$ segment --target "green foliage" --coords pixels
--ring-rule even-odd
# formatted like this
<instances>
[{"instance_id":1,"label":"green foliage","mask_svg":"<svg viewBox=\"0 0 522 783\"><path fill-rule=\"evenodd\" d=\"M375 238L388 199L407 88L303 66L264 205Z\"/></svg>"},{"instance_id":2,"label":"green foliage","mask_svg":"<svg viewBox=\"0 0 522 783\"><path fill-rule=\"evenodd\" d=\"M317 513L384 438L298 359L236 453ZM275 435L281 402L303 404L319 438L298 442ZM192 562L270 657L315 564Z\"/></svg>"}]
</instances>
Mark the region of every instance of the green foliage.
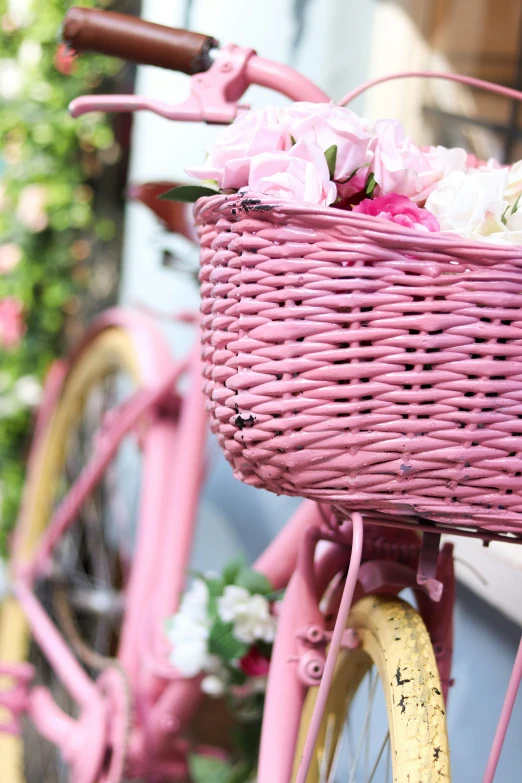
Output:
<instances>
[{"instance_id":1,"label":"green foliage","mask_svg":"<svg viewBox=\"0 0 522 783\"><path fill-rule=\"evenodd\" d=\"M373 172L369 172L366 180L365 187L365 193L367 197L372 198L375 188L377 184Z\"/></svg>"},{"instance_id":2,"label":"green foliage","mask_svg":"<svg viewBox=\"0 0 522 783\"><path fill-rule=\"evenodd\" d=\"M324 152L325 156L328 167L330 178L333 179L335 174L336 161L338 148L337 145L332 145Z\"/></svg>"},{"instance_id":3,"label":"green foliage","mask_svg":"<svg viewBox=\"0 0 522 783\"><path fill-rule=\"evenodd\" d=\"M225 623L217 616L211 628L208 642L209 646L209 652L219 657L223 662L228 663L242 658L248 651L248 645L240 641L234 636L232 623Z\"/></svg>"},{"instance_id":4,"label":"green foliage","mask_svg":"<svg viewBox=\"0 0 522 783\"><path fill-rule=\"evenodd\" d=\"M6 351L0 347L0 372L10 381L29 374L42 379L52 360L63 348L63 330L68 311L74 309L74 295L79 286L78 260L86 260L89 235L107 237L108 227L101 224L97 234L92 202L92 189L86 183L102 168L98 153L113 145L112 129L104 116L95 115L73 121L66 108L72 99L97 87L105 76L114 74L121 64L99 56L79 58L69 76L57 71L55 60L59 30L70 0L0 0L0 31L2 51L0 61L0 246L8 243L16 245L21 251L21 259L15 268L0 277L0 298L16 297L23 303L27 331L20 347ZM6 532L12 525L18 507L32 414L25 409L10 415L0 414L0 554L4 548ZM42 223L31 225L21 206L30 193L29 186L37 186L44 202ZM83 0L80 5L91 6L104 4ZM78 239L87 240L79 253Z\"/></svg>"},{"instance_id":5,"label":"green foliage","mask_svg":"<svg viewBox=\"0 0 522 783\"><path fill-rule=\"evenodd\" d=\"M193 203L202 197L215 195L219 192L215 189L204 186L196 185L188 185L186 186L178 186L161 195L159 198L164 200L187 203Z\"/></svg>"}]
</instances>

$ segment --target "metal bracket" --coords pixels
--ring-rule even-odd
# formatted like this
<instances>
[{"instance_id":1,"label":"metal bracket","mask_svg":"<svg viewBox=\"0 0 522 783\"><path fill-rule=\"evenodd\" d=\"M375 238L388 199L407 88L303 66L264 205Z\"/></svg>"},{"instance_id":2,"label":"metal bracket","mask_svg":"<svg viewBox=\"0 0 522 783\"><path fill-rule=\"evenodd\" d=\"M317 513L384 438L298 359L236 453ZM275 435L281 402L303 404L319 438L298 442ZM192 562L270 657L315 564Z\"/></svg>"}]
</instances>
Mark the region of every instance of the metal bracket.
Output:
<instances>
[{"instance_id":1,"label":"metal bracket","mask_svg":"<svg viewBox=\"0 0 522 783\"><path fill-rule=\"evenodd\" d=\"M300 653L297 659L299 677L306 686L310 687L319 683L323 674L326 660L326 649L332 638L332 632L328 631L316 624L309 624L296 633L299 643ZM358 647L360 642L357 632L353 629L346 629L344 633L341 646L345 649L354 649Z\"/></svg>"},{"instance_id":2,"label":"metal bracket","mask_svg":"<svg viewBox=\"0 0 522 783\"><path fill-rule=\"evenodd\" d=\"M431 599L437 602L441 600L443 589L443 584L436 577L436 571L438 562L441 533L424 532L418 564L417 577L417 583L421 586L425 586Z\"/></svg>"}]
</instances>

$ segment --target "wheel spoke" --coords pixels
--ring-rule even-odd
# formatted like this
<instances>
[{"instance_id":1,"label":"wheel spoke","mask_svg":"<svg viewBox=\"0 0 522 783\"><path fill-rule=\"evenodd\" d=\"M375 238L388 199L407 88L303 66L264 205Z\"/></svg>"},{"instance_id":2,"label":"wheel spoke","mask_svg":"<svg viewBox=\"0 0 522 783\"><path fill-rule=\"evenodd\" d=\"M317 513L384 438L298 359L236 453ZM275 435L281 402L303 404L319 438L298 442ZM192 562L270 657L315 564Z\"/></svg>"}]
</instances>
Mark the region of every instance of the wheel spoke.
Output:
<instances>
[{"instance_id":1,"label":"wheel spoke","mask_svg":"<svg viewBox=\"0 0 522 783\"><path fill-rule=\"evenodd\" d=\"M370 670L369 677L373 680L370 689L368 703L364 720L355 755L354 762L350 772L349 783L355 783L358 764L370 717L373 701L378 680L378 676L373 677L373 670Z\"/></svg>"},{"instance_id":2,"label":"wheel spoke","mask_svg":"<svg viewBox=\"0 0 522 783\"><path fill-rule=\"evenodd\" d=\"M53 571L39 589L50 616L56 621L73 650L85 660L77 641L85 648L106 657L116 653L125 605L125 589L133 551L132 541L140 490L140 475L140 459L138 446L135 453L122 452L132 440L126 439L100 481L79 510L75 518L58 543L53 554ZM93 452L96 437L106 412L122 402L121 390L127 397L132 388L114 383L117 379L113 373L102 382L90 388L80 404L82 411L64 437L65 449L53 489L52 504L55 509L76 481ZM71 772L61 758L57 748L42 737L29 721L24 732L26 783L68 783ZM39 673L39 683L49 688L59 706L68 714L74 714L73 705L45 659L33 642L29 656ZM60 592L64 600L57 602ZM122 481L129 485L122 488Z\"/></svg>"},{"instance_id":3,"label":"wheel spoke","mask_svg":"<svg viewBox=\"0 0 522 783\"><path fill-rule=\"evenodd\" d=\"M372 783L375 773L377 769L386 745L389 749L389 743L390 737L389 730L385 736L378 754L372 770L370 776L367 781L365 780L366 783Z\"/></svg>"}]
</instances>

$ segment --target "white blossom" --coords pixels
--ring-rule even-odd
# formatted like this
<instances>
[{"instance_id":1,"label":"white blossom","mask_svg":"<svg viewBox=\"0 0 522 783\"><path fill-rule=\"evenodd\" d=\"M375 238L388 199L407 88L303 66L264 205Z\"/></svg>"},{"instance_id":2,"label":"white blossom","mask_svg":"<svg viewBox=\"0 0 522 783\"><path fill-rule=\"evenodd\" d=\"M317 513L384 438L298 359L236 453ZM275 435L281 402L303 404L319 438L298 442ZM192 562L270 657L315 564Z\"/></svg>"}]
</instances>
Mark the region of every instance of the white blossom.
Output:
<instances>
[{"instance_id":1,"label":"white blossom","mask_svg":"<svg viewBox=\"0 0 522 783\"><path fill-rule=\"evenodd\" d=\"M201 685L201 690L206 694L212 697L217 698L223 695L226 689L226 683L218 675L210 674L203 678Z\"/></svg>"},{"instance_id":2,"label":"white blossom","mask_svg":"<svg viewBox=\"0 0 522 783\"><path fill-rule=\"evenodd\" d=\"M28 376L23 376L16 381L13 390L13 394L15 398L21 405L32 408L36 407L40 404L42 395L42 388L40 383L35 376L27 375Z\"/></svg>"},{"instance_id":3,"label":"white blossom","mask_svg":"<svg viewBox=\"0 0 522 783\"><path fill-rule=\"evenodd\" d=\"M264 596L257 594L251 595L246 589L236 585L227 585L222 596L218 600L218 612L221 619L225 622L233 623L233 631L236 638L240 641L250 644L257 640L262 640L266 642L273 642L275 634L276 620L270 613L270 604Z\"/></svg>"},{"instance_id":4,"label":"white blossom","mask_svg":"<svg viewBox=\"0 0 522 783\"><path fill-rule=\"evenodd\" d=\"M33 0L8 0L7 7L9 18L15 27L18 28L27 27L32 22L33 16L32 10Z\"/></svg>"},{"instance_id":5,"label":"white blossom","mask_svg":"<svg viewBox=\"0 0 522 783\"><path fill-rule=\"evenodd\" d=\"M2 58L0 61L0 97L8 101L19 97L23 89L25 79L23 70L17 61L12 58Z\"/></svg>"},{"instance_id":6,"label":"white blossom","mask_svg":"<svg viewBox=\"0 0 522 783\"><path fill-rule=\"evenodd\" d=\"M208 601L209 595L206 583L200 579L195 579L184 593L180 606L180 612L189 616L196 622L205 623L208 618Z\"/></svg>"},{"instance_id":7,"label":"white blossom","mask_svg":"<svg viewBox=\"0 0 522 783\"><path fill-rule=\"evenodd\" d=\"M208 657L208 642L209 630L207 626L200 622L196 622L193 618L182 612L178 612L172 620L167 635L172 645L172 651L170 657L171 662L183 677L194 677L204 670Z\"/></svg>"},{"instance_id":8,"label":"white blossom","mask_svg":"<svg viewBox=\"0 0 522 783\"><path fill-rule=\"evenodd\" d=\"M172 646L170 660L182 675L186 677L193 677L214 664L213 657L208 654L208 641L210 622L208 615L208 589L204 581L196 579L192 583L183 596L179 610L173 618L167 631L167 635Z\"/></svg>"},{"instance_id":9,"label":"white blossom","mask_svg":"<svg viewBox=\"0 0 522 783\"><path fill-rule=\"evenodd\" d=\"M38 65L42 56L42 49L41 44L37 41L28 39L24 39L18 50L18 61L22 67L29 69Z\"/></svg>"}]
</instances>

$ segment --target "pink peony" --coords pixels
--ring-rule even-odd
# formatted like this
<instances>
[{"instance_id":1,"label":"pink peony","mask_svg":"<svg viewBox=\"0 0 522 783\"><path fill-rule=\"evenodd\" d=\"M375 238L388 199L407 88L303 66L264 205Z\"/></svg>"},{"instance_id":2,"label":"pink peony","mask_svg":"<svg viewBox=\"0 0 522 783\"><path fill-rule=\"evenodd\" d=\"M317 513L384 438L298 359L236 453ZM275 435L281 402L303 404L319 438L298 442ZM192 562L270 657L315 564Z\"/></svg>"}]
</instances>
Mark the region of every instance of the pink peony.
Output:
<instances>
[{"instance_id":1,"label":"pink peony","mask_svg":"<svg viewBox=\"0 0 522 783\"><path fill-rule=\"evenodd\" d=\"M393 120L382 120L375 123L375 135L372 145L374 155L371 167L381 195L394 193L406 196L417 202L425 201L431 191L442 177L442 172L434 168L433 155L421 151L410 138L405 136L404 128L400 122Z\"/></svg>"},{"instance_id":2,"label":"pink peony","mask_svg":"<svg viewBox=\"0 0 522 783\"><path fill-rule=\"evenodd\" d=\"M295 139L315 142L325 151L335 144L337 151L334 179L341 182L353 178L353 174L371 161L370 145L373 135L373 131L370 121L359 116L349 109L335 106L331 104L319 104L299 102L293 104L285 113L285 119L289 132ZM368 172L366 167L363 171L365 180Z\"/></svg>"},{"instance_id":3,"label":"pink peony","mask_svg":"<svg viewBox=\"0 0 522 783\"><path fill-rule=\"evenodd\" d=\"M327 165L323 150L315 142L299 141L287 152L263 153L252 158L248 183L249 190L273 197L322 205L329 205L336 199L337 191L335 183L331 182Z\"/></svg>"},{"instance_id":4,"label":"pink peony","mask_svg":"<svg viewBox=\"0 0 522 783\"><path fill-rule=\"evenodd\" d=\"M20 341L25 331L25 326L23 320L23 309L22 304L19 300L12 298L0 299L0 346L7 349L16 347Z\"/></svg>"},{"instance_id":5,"label":"pink peony","mask_svg":"<svg viewBox=\"0 0 522 783\"><path fill-rule=\"evenodd\" d=\"M245 656L240 660L239 664L241 669L247 676L258 677L267 676L269 671L270 664L270 660L261 654L257 647L253 646Z\"/></svg>"},{"instance_id":6,"label":"pink peony","mask_svg":"<svg viewBox=\"0 0 522 783\"><path fill-rule=\"evenodd\" d=\"M203 166L198 168L186 168L188 175L204 180L215 180L221 189L238 189L247 185L252 159L262 153L280 152L290 148L291 142L289 132L280 124L276 109L272 107L262 109L246 113L238 118L220 134L212 151Z\"/></svg>"},{"instance_id":7,"label":"pink peony","mask_svg":"<svg viewBox=\"0 0 522 783\"><path fill-rule=\"evenodd\" d=\"M440 231L439 223L432 213L425 209L419 207L407 197L393 193L371 199L365 199L353 208L353 212L386 219L405 227L427 232L436 232Z\"/></svg>"}]
</instances>

